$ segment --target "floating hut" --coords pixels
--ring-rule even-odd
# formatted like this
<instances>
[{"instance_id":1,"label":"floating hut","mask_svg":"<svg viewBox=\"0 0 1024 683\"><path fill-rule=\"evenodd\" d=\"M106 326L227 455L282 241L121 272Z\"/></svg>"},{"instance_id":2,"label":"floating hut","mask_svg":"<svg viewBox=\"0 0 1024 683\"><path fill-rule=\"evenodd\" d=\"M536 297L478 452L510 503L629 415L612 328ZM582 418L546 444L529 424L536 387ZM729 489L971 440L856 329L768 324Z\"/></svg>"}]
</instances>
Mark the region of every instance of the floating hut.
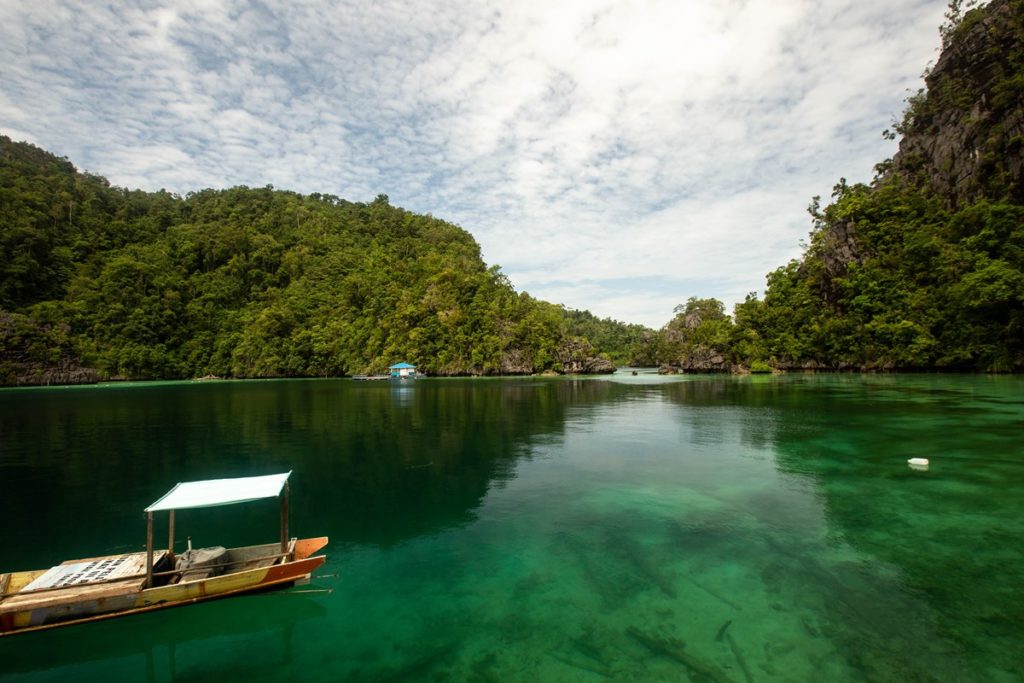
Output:
<instances>
[{"instance_id":1,"label":"floating hut","mask_svg":"<svg viewBox=\"0 0 1024 683\"><path fill-rule=\"evenodd\" d=\"M412 379L417 378L418 374L415 366L406 362L402 362L389 367L390 375L391 379Z\"/></svg>"}]
</instances>

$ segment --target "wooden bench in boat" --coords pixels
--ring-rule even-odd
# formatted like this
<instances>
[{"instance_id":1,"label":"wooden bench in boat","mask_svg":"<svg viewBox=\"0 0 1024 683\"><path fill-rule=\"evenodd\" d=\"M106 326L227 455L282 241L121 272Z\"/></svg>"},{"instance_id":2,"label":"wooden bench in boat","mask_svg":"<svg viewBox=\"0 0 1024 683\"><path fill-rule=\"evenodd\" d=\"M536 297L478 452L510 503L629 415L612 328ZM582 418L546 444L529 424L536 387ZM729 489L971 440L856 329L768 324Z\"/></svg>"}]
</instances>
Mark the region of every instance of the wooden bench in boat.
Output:
<instances>
[{"instance_id":1,"label":"wooden bench in boat","mask_svg":"<svg viewBox=\"0 0 1024 683\"><path fill-rule=\"evenodd\" d=\"M79 603L97 603L136 594L144 588L146 579L146 552L65 561L51 569L7 574L0 600L0 615L44 608L51 609L65 607L70 608L61 611L70 616L77 612L69 607ZM159 551L160 561L166 556L167 551Z\"/></svg>"}]
</instances>

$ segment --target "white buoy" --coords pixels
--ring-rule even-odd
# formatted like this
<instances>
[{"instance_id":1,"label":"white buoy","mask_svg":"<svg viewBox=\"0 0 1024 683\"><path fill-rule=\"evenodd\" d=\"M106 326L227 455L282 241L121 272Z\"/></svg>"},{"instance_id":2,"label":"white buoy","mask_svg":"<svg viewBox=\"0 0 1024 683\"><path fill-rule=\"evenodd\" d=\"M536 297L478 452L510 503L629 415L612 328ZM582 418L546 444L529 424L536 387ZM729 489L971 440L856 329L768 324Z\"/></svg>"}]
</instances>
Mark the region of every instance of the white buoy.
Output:
<instances>
[{"instance_id":1,"label":"white buoy","mask_svg":"<svg viewBox=\"0 0 1024 683\"><path fill-rule=\"evenodd\" d=\"M927 470L929 465L929 460L925 458L916 457L908 459L908 464L912 469L921 470Z\"/></svg>"}]
</instances>

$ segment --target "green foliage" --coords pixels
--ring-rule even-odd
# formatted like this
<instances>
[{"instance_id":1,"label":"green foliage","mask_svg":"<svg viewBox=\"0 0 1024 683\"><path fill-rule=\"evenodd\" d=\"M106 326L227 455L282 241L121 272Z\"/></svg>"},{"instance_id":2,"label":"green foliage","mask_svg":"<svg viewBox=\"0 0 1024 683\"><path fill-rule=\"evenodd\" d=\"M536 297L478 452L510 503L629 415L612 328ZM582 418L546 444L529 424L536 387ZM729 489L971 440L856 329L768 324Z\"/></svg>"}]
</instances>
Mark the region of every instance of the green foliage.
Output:
<instances>
[{"instance_id":1,"label":"green foliage","mask_svg":"<svg viewBox=\"0 0 1024 683\"><path fill-rule=\"evenodd\" d=\"M646 333L651 332L646 327L636 324L627 324L607 318L599 319L588 311L565 309L564 314L569 335L585 338L616 364L628 363L634 358Z\"/></svg>"},{"instance_id":2,"label":"green foliage","mask_svg":"<svg viewBox=\"0 0 1024 683\"><path fill-rule=\"evenodd\" d=\"M919 186L935 183L949 205L984 197L994 201L1024 202L1024 190L1021 183L1020 151L1021 112L1024 105L1024 0L995 0L979 7L977 2L950 1L944 25L939 29L943 39L943 55L926 78L927 87L909 98L902 120L894 130L906 137L900 151L896 170Z\"/></svg>"},{"instance_id":3,"label":"green foliage","mask_svg":"<svg viewBox=\"0 0 1024 683\"><path fill-rule=\"evenodd\" d=\"M639 328L564 309L516 292L498 267L486 268L474 239L458 226L391 206L386 194L365 205L326 195L302 195L266 187L198 191L187 196L122 190L32 146L0 136L0 308L9 310L7 346L31 349L33 362L44 363L75 355L107 377L164 378L216 375L238 377L327 376L381 371L403 359L432 374L488 374L561 370L559 351L573 336L590 339L582 348L626 356ZM48 306L45 326L31 316L42 304Z\"/></svg>"},{"instance_id":4,"label":"green foliage","mask_svg":"<svg viewBox=\"0 0 1024 683\"><path fill-rule=\"evenodd\" d=\"M690 297L686 303L674 307L675 317L658 332L645 334L634 354L634 363L638 365L667 365L690 370L728 370L728 363L738 360L737 348L743 340L741 332L725 312L724 304L718 299Z\"/></svg>"},{"instance_id":5,"label":"green foliage","mask_svg":"<svg viewBox=\"0 0 1024 683\"><path fill-rule=\"evenodd\" d=\"M31 315L0 311L0 385L68 383L95 380L95 372L81 368L73 354L68 325L55 321L55 307L44 304L34 308Z\"/></svg>"},{"instance_id":6,"label":"green foliage","mask_svg":"<svg viewBox=\"0 0 1024 683\"><path fill-rule=\"evenodd\" d=\"M736 307L738 326L753 333L744 355L772 360L782 366L798 366L810 361L831 367L930 368L976 370L1020 368L1024 353L1024 207L981 200L952 212L919 189L895 184L849 193L827 209L830 220L852 222L861 257L836 273L824 267L830 256L823 233L815 235L804 259L779 269L768 276L768 289L763 303L752 299Z\"/></svg>"},{"instance_id":7,"label":"green foliage","mask_svg":"<svg viewBox=\"0 0 1024 683\"><path fill-rule=\"evenodd\" d=\"M999 0L977 9L974 2L951 1L942 32L945 50L938 67L927 76L928 88L909 98L905 115L894 131L905 136L898 162L884 162L873 185L849 185L841 178L826 209L816 197L809 208L814 225L804 257L769 273L764 300L751 296L736 308L732 351L739 357L783 367L809 367L883 369L1024 370L1024 207L1020 203L1020 142L1009 132L1019 129L1024 65L1024 1ZM928 150L958 142L958 136L974 136L977 163L967 189L951 187ZM976 30L986 20L986 31Z\"/></svg>"},{"instance_id":8,"label":"green foliage","mask_svg":"<svg viewBox=\"0 0 1024 683\"><path fill-rule=\"evenodd\" d=\"M949 0L945 14L944 12L945 21L939 28L941 39L944 47L949 46L957 32L961 30L965 23L965 11L970 19L967 23L968 28L974 20L980 17L980 13L969 13L969 10L977 6L979 0Z\"/></svg>"}]
</instances>

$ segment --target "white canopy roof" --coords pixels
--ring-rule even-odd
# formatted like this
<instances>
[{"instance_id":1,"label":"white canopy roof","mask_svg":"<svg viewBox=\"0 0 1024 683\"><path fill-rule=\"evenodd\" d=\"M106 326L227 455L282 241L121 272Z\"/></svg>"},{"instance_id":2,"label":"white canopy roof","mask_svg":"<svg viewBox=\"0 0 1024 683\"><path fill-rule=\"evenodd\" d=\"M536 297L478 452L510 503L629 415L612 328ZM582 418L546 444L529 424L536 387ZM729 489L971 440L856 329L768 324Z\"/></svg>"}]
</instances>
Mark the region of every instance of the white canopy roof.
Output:
<instances>
[{"instance_id":1,"label":"white canopy roof","mask_svg":"<svg viewBox=\"0 0 1024 683\"><path fill-rule=\"evenodd\" d=\"M262 476L221 479L179 483L165 495L144 510L148 512L217 506L238 503L279 496L282 489L290 475L291 471L286 473Z\"/></svg>"}]
</instances>

